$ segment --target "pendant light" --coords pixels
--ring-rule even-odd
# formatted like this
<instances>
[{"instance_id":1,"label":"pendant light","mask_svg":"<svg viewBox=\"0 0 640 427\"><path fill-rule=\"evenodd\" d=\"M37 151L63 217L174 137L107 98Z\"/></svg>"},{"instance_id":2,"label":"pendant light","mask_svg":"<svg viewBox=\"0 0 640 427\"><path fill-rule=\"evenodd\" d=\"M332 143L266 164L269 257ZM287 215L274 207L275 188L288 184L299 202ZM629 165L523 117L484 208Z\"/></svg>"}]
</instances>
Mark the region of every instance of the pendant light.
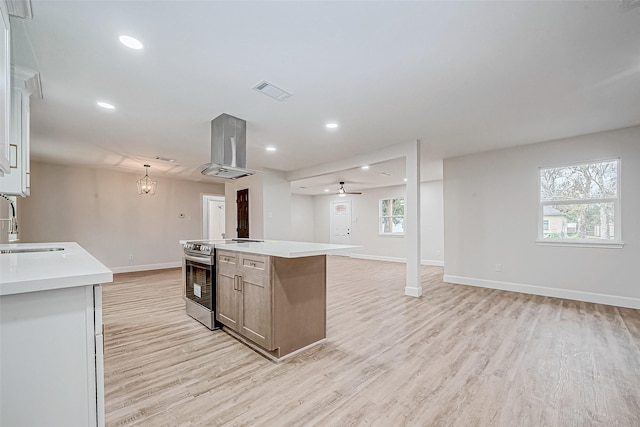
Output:
<instances>
[{"instance_id":1,"label":"pendant light","mask_svg":"<svg viewBox=\"0 0 640 427\"><path fill-rule=\"evenodd\" d=\"M151 165L145 164L145 176L137 181L138 191L139 194L142 195L148 194L149 195L154 195L156 191L157 185L157 181L150 178L148 174L148 169Z\"/></svg>"}]
</instances>

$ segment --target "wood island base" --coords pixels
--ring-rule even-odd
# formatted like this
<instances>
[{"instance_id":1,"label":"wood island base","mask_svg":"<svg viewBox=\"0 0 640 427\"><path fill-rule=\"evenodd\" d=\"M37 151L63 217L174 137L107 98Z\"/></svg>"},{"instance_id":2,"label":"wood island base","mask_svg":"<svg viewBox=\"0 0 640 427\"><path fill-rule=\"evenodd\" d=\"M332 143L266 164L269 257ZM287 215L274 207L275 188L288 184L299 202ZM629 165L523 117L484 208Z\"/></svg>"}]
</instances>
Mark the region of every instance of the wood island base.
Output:
<instances>
[{"instance_id":1,"label":"wood island base","mask_svg":"<svg viewBox=\"0 0 640 427\"><path fill-rule=\"evenodd\" d=\"M217 266L217 300L216 319L224 325L225 331L272 360L281 360L322 341L326 338L326 255L288 258L228 250L217 250L216 260Z\"/></svg>"}]
</instances>

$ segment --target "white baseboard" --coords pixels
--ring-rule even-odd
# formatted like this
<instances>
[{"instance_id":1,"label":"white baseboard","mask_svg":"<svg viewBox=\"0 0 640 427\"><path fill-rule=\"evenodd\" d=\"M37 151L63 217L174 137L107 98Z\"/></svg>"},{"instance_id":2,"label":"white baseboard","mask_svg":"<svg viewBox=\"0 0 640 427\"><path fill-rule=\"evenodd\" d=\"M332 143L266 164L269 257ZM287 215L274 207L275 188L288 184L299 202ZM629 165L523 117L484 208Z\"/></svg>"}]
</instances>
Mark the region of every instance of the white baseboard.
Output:
<instances>
[{"instance_id":1,"label":"white baseboard","mask_svg":"<svg viewBox=\"0 0 640 427\"><path fill-rule=\"evenodd\" d=\"M390 257L373 255L355 254L351 254L350 257L352 258L383 261L391 262L406 263L406 258L396 257ZM425 260L421 260L421 265L434 266L444 266L444 262L435 260Z\"/></svg>"},{"instance_id":2,"label":"white baseboard","mask_svg":"<svg viewBox=\"0 0 640 427\"><path fill-rule=\"evenodd\" d=\"M595 293L556 288L497 281L448 275L444 275L443 282L495 289L536 295L560 298L607 305L637 309L640 309L640 299L613 295Z\"/></svg>"},{"instance_id":3,"label":"white baseboard","mask_svg":"<svg viewBox=\"0 0 640 427\"><path fill-rule=\"evenodd\" d=\"M110 268L113 273L122 273L143 271L164 269L180 267L182 266L182 262L178 261L179 262L162 263L156 264L138 265L119 267Z\"/></svg>"},{"instance_id":4,"label":"white baseboard","mask_svg":"<svg viewBox=\"0 0 640 427\"><path fill-rule=\"evenodd\" d=\"M405 287L405 294L406 296L419 297L423 294L422 289L422 287L416 288Z\"/></svg>"}]
</instances>

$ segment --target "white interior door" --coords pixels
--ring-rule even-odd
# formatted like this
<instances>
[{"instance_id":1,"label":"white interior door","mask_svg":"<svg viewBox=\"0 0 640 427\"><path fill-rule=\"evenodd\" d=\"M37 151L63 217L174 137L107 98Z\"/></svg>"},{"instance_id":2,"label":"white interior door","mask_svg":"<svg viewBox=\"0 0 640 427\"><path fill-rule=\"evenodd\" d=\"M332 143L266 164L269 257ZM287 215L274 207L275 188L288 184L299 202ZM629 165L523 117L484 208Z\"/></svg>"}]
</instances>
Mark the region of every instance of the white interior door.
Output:
<instances>
[{"instance_id":1,"label":"white interior door","mask_svg":"<svg viewBox=\"0 0 640 427\"><path fill-rule=\"evenodd\" d=\"M207 240L216 240L225 238L225 202L224 197L216 196L211 196L205 195L203 198L203 237Z\"/></svg>"},{"instance_id":2,"label":"white interior door","mask_svg":"<svg viewBox=\"0 0 640 427\"><path fill-rule=\"evenodd\" d=\"M330 215L330 231L331 229L330 243L335 244L351 244L351 200L346 201L341 201L331 202L330 206L331 210Z\"/></svg>"}]
</instances>

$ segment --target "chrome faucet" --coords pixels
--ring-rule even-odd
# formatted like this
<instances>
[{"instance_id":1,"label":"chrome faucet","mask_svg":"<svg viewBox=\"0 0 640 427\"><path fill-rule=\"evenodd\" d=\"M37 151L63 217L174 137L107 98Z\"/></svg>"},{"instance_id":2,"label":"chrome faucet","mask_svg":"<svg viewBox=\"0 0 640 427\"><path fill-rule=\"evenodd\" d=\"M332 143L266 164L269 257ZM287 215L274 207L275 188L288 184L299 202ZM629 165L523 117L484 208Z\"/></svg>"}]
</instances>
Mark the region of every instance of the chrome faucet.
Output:
<instances>
[{"instance_id":1,"label":"chrome faucet","mask_svg":"<svg viewBox=\"0 0 640 427\"><path fill-rule=\"evenodd\" d=\"M4 219L0 219L0 221L8 221L9 223L9 234L18 234L18 226L17 222L15 205L14 205L13 201L3 194L0 194L0 197L4 199L10 203L12 210L12 217L10 218Z\"/></svg>"}]
</instances>

